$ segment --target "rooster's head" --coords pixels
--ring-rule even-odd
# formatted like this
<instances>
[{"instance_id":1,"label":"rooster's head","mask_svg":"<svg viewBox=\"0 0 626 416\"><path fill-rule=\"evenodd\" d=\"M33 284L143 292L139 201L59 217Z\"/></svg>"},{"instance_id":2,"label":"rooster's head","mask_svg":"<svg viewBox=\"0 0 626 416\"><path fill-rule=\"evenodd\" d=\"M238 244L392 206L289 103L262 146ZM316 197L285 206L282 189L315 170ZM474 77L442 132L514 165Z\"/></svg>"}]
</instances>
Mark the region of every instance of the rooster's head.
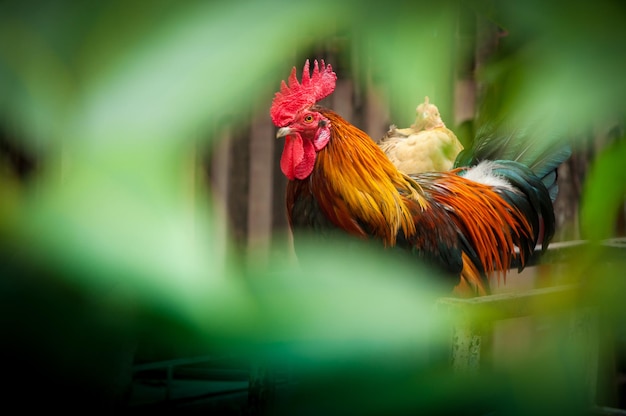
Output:
<instances>
[{"instance_id":1,"label":"rooster's head","mask_svg":"<svg viewBox=\"0 0 626 416\"><path fill-rule=\"evenodd\" d=\"M281 169L288 179L305 179L310 175L314 168L317 152L321 150L327 145L330 138L330 121L319 112L315 104L333 92L335 87L336 76L330 65L325 65L322 59L320 68L317 61L314 62L313 74L309 75L309 60L304 65L302 76L302 83L298 82L296 75L296 67L293 68L289 78L289 84L282 82L280 91L276 93L270 112L274 124L278 127L277 137L285 137L285 144L281 160Z\"/></svg>"}]
</instances>

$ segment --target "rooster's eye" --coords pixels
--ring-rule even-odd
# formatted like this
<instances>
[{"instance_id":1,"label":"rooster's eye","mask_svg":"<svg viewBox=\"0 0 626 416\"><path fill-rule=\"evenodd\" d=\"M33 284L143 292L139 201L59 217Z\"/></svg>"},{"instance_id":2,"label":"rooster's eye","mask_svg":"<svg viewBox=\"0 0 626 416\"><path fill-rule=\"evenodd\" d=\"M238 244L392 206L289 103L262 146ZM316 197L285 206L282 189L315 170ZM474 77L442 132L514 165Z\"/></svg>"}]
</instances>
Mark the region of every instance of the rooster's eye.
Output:
<instances>
[{"instance_id":1,"label":"rooster's eye","mask_svg":"<svg viewBox=\"0 0 626 416\"><path fill-rule=\"evenodd\" d=\"M314 117L312 115L308 115L304 117L304 122L309 123L313 121Z\"/></svg>"}]
</instances>

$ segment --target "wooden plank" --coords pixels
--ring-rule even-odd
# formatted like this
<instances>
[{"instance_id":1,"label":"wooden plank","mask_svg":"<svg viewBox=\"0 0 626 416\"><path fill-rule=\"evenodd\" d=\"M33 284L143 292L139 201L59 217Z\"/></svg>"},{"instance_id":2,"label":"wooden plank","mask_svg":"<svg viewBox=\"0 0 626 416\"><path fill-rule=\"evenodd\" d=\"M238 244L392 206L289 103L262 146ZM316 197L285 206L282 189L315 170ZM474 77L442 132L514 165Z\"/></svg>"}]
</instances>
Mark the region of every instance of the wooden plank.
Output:
<instances>
[{"instance_id":1,"label":"wooden plank","mask_svg":"<svg viewBox=\"0 0 626 416\"><path fill-rule=\"evenodd\" d=\"M230 186L229 172L230 170L230 144L232 140L231 128L224 128L216 133L216 144L210 156L210 170L209 172L213 206L216 214L216 218L222 219L214 222L214 233L217 241L229 241L231 237L230 234L230 224L231 222L228 209L228 198ZM227 255L228 244L216 245L216 250L221 250L213 254L218 258L225 258Z\"/></svg>"},{"instance_id":2,"label":"wooden plank","mask_svg":"<svg viewBox=\"0 0 626 416\"><path fill-rule=\"evenodd\" d=\"M450 364L454 371L476 373L484 364L485 359L492 359L491 345L493 334L493 325L496 321L531 316L540 313L556 313L564 311L574 311L577 305L573 300L577 298L578 285L563 286L529 290L522 292L505 293L466 299L452 298L440 298L437 303L437 310L447 315L451 333L450 356Z\"/></svg>"},{"instance_id":3,"label":"wooden plank","mask_svg":"<svg viewBox=\"0 0 626 416\"><path fill-rule=\"evenodd\" d=\"M272 364L263 361L252 363L250 370L250 377L248 393L248 414L261 416L271 414L275 403L276 393L276 386L273 368Z\"/></svg>"},{"instance_id":4,"label":"wooden plank","mask_svg":"<svg viewBox=\"0 0 626 416\"><path fill-rule=\"evenodd\" d=\"M257 111L257 115L253 120L251 128L249 145L250 161L248 203L248 248L255 252L257 259L267 257L271 240L273 200L273 174L275 131L272 123L268 115Z\"/></svg>"},{"instance_id":5,"label":"wooden plank","mask_svg":"<svg viewBox=\"0 0 626 416\"><path fill-rule=\"evenodd\" d=\"M231 234L237 247L243 250L247 246L248 236L248 204L249 182L250 158L250 149L248 141L249 134L249 130L244 131L233 131L228 156L228 179L227 210L231 223Z\"/></svg>"},{"instance_id":6,"label":"wooden plank","mask_svg":"<svg viewBox=\"0 0 626 416\"><path fill-rule=\"evenodd\" d=\"M568 263L580 257L584 250L588 250L593 244L584 240L573 240L575 241L560 242L550 244L546 252L542 252L541 247L537 247L527 263L526 267L542 264L549 264ZM617 258L623 258L626 252L626 238L615 238L606 240L597 245L602 248L602 260L609 260ZM517 269L519 265L519 260L512 260L511 269Z\"/></svg>"},{"instance_id":7,"label":"wooden plank","mask_svg":"<svg viewBox=\"0 0 626 416\"><path fill-rule=\"evenodd\" d=\"M453 314L469 315L482 322L509 319L533 315L538 311L545 312L553 312L565 310L575 307L573 299L577 299L579 285L564 285L552 287L536 289L520 292L504 293L465 299L455 298L439 298L438 307Z\"/></svg>"}]
</instances>

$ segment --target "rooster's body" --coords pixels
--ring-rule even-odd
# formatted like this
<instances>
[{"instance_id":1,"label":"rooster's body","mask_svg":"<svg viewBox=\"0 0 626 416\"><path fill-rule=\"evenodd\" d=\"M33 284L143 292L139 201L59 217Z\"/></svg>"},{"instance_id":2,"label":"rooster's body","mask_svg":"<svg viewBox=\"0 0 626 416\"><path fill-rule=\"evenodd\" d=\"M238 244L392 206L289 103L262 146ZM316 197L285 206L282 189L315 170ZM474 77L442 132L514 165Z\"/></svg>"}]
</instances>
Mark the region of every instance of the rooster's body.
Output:
<instances>
[{"instance_id":1,"label":"rooster's body","mask_svg":"<svg viewBox=\"0 0 626 416\"><path fill-rule=\"evenodd\" d=\"M281 168L289 180L286 195L287 216L297 245L299 233L331 234L338 231L365 239L376 239L387 247L401 247L461 278L458 289L466 295L471 287L474 293L483 294L487 292L480 273L495 271L505 272L517 254L522 265L533 251L542 233L544 248L554 232L554 215L549 191L540 177L554 178L542 172L559 166L561 156L538 167L542 171L539 177L524 165L510 160L478 162L480 154L470 162L471 168L462 167L446 172L433 172L408 175L398 170L371 138L331 110L319 107L315 103L332 92L336 76L329 66L315 67L311 77L306 62L302 84L298 83L293 69L289 87L284 83L273 104L271 117L279 129L276 137L285 137L285 147L281 160Z\"/></svg>"}]
</instances>

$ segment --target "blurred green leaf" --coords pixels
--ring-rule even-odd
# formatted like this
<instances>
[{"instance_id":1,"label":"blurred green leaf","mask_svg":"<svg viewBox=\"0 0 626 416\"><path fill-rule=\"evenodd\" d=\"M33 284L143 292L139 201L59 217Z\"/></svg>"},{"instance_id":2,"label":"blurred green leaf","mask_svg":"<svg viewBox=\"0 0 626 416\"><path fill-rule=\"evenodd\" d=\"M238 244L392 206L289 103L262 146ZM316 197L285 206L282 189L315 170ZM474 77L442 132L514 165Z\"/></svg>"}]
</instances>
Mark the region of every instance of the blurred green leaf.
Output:
<instances>
[{"instance_id":1,"label":"blurred green leaf","mask_svg":"<svg viewBox=\"0 0 626 416\"><path fill-rule=\"evenodd\" d=\"M444 1L436 3L397 3L392 9L386 4L381 3L361 10L360 18L350 22L350 27L354 32L354 39L357 56L361 57L361 67L354 68L358 71L372 71L375 81L382 83L388 89L392 118L398 125L411 124L414 120L416 106L423 101L425 96L429 96L432 102L436 102L445 120L452 119L454 60L455 24L458 11L457 2Z\"/></svg>"},{"instance_id":2,"label":"blurred green leaf","mask_svg":"<svg viewBox=\"0 0 626 416\"><path fill-rule=\"evenodd\" d=\"M42 30L25 16L7 14L0 17L1 37L0 56L5 66L0 79L18 101L2 101L5 113L11 114L23 127L37 126L37 130L27 133L47 139L87 142L98 147L138 140L144 145L152 145L158 141L178 143L195 139L198 130L227 116L236 118L261 97L271 70L305 39L305 33L314 28L317 36L324 36L325 30L314 23L325 16L323 7L304 9L288 2L278 1L262 3L249 1L235 7L219 2L191 2L182 7L175 3L140 2L131 6L125 2L111 2L94 10L80 8L81 13L70 13ZM79 37L80 41L73 40L69 58L63 59L53 41L63 38L63 34ZM275 24L280 21L298 22L298 31L294 34L290 25ZM83 19L95 25L66 25L74 19ZM259 47L272 44L278 47Z\"/></svg>"},{"instance_id":3,"label":"blurred green leaf","mask_svg":"<svg viewBox=\"0 0 626 416\"><path fill-rule=\"evenodd\" d=\"M626 138L621 138L614 142L601 152L594 161L585 183L583 197L581 205L581 226L583 237L597 241L613 237L615 232L619 210L626 200L626 173L623 168L626 157Z\"/></svg>"},{"instance_id":4,"label":"blurred green leaf","mask_svg":"<svg viewBox=\"0 0 626 416\"><path fill-rule=\"evenodd\" d=\"M301 68L300 56L337 33L348 38L354 75L372 74L375 82L388 88L394 123L413 121L415 106L427 95L440 106L445 120L452 118L454 75L459 66L471 67L472 52L456 56L458 23L461 18L490 20L506 31L493 62L487 62L478 79L489 91L483 117L516 114L516 120L549 120L551 135L538 133L538 141L574 136L587 128L623 116L625 60L623 6L615 2L569 2L566 14L562 5L535 1L520 4L477 1L471 4L478 16L461 11L459 2L369 3L319 1L314 4L272 0L265 2L107 2L93 5L76 2L2 2L0 14L0 121L13 127L23 139L44 150L37 180L23 184L0 177L0 247L3 293L14 346L9 356L35 356L61 374L75 358L72 375L85 375L81 363L94 362L103 350L131 357L136 318L133 305L154 319L153 329L174 344L183 344L181 333L193 333L203 345L265 353L296 359L305 389L294 404L316 415L328 411L378 414L426 409L430 412L485 413L494 409L502 414L574 413L586 404L583 379L584 340L569 337L562 328L540 336L530 351L511 358L506 369L458 378L428 366L434 350L440 354L450 333L443 316L434 309L434 300L441 292L429 272L367 250L346 251L345 246L311 246L300 259L300 268L284 258L265 267L244 268L219 230L224 220L213 211L210 201L187 190L190 154L197 139L213 140L214 127L227 119L243 125L251 108L270 105L272 95L293 65ZM591 238L610 237L617 206L623 202L625 180L620 164L626 157L623 139L599 157L586 183L581 226ZM593 293L600 300L608 300L612 319L620 323L619 282L609 279ZM588 257L580 260L581 270L591 268Z\"/></svg>"}]
</instances>

